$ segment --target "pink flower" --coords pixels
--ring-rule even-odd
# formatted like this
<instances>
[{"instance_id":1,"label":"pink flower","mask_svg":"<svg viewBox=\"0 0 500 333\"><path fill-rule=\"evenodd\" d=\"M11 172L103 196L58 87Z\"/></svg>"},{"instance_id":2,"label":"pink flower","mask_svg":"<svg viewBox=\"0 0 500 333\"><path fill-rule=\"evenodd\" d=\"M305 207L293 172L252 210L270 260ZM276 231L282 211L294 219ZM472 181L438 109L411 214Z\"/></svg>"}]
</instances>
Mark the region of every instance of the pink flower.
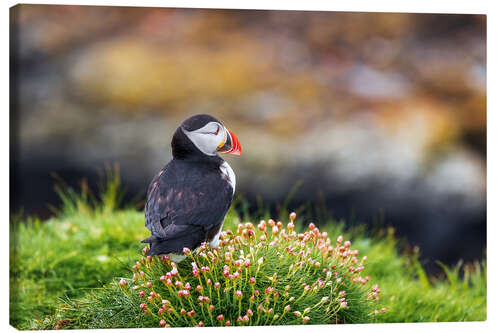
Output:
<instances>
[{"instance_id":1,"label":"pink flower","mask_svg":"<svg viewBox=\"0 0 500 333\"><path fill-rule=\"evenodd\" d=\"M387 311L386 308L382 308L381 307L380 312L385 313Z\"/></svg>"},{"instance_id":2,"label":"pink flower","mask_svg":"<svg viewBox=\"0 0 500 333\"><path fill-rule=\"evenodd\" d=\"M165 326L166 324L166 322L163 318L161 321L160 319L159 325L161 326Z\"/></svg>"},{"instance_id":3,"label":"pink flower","mask_svg":"<svg viewBox=\"0 0 500 333\"><path fill-rule=\"evenodd\" d=\"M250 316L254 315L253 314L253 311L250 309L247 310L247 315Z\"/></svg>"},{"instance_id":4,"label":"pink flower","mask_svg":"<svg viewBox=\"0 0 500 333\"><path fill-rule=\"evenodd\" d=\"M198 324L198 327L203 327L204 325L204 324L201 320Z\"/></svg>"},{"instance_id":5,"label":"pink flower","mask_svg":"<svg viewBox=\"0 0 500 333\"><path fill-rule=\"evenodd\" d=\"M239 290L237 290L235 294L237 298L241 298L243 295L241 291Z\"/></svg>"},{"instance_id":6,"label":"pink flower","mask_svg":"<svg viewBox=\"0 0 500 333\"><path fill-rule=\"evenodd\" d=\"M223 321L224 319L224 315L222 314L220 314L216 317L218 321Z\"/></svg>"},{"instance_id":7,"label":"pink flower","mask_svg":"<svg viewBox=\"0 0 500 333\"><path fill-rule=\"evenodd\" d=\"M146 304L145 303L141 303L140 305L140 309L144 310L146 308Z\"/></svg>"},{"instance_id":8,"label":"pink flower","mask_svg":"<svg viewBox=\"0 0 500 333\"><path fill-rule=\"evenodd\" d=\"M256 283L256 279L254 277L250 277L249 279L249 283L252 284Z\"/></svg>"},{"instance_id":9,"label":"pink flower","mask_svg":"<svg viewBox=\"0 0 500 333\"><path fill-rule=\"evenodd\" d=\"M183 249L183 253L186 255L190 254L190 252L191 252L189 248L185 247Z\"/></svg>"},{"instance_id":10,"label":"pink flower","mask_svg":"<svg viewBox=\"0 0 500 333\"><path fill-rule=\"evenodd\" d=\"M140 291L139 293L139 297L143 298L144 296L145 298L145 294L144 291Z\"/></svg>"},{"instance_id":11,"label":"pink flower","mask_svg":"<svg viewBox=\"0 0 500 333\"><path fill-rule=\"evenodd\" d=\"M243 317L243 321L248 322L249 320L249 316L245 315Z\"/></svg>"},{"instance_id":12,"label":"pink flower","mask_svg":"<svg viewBox=\"0 0 500 333\"><path fill-rule=\"evenodd\" d=\"M309 321L311 319L307 316L306 316L304 317L303 318L303 322L305 323Z\"/></svg>"},{"instance_id":13,"label":"pink flower","mask_svg":"<svg viewBox=\"0 0 500 333\"><path fill-rule=\"evenodd\" d=\"M291 212L289 215L289 217L292 222L294 221L296 217L296 213L295 212Z\"/></svg>"},{"instance_id":14,"label":"pink flower","mask_svg":"<svg viewBox=\"0 0 500 333\"><path fill-rule=\"evenodd\" d=\"M294 229L294 224L295 223L291 222L287 224L287 228L290 232L291 231Z\"/></svg>"},{"instance_id":15,"label":"pink flower","mask_svg":"<svg viewBox=\"0 0 500 333\"><path fill-rule=\"evenodd\" d=\"M230 326L231 324L229 320L225 322L225 326Z\"/></svg>"}]
</instances>

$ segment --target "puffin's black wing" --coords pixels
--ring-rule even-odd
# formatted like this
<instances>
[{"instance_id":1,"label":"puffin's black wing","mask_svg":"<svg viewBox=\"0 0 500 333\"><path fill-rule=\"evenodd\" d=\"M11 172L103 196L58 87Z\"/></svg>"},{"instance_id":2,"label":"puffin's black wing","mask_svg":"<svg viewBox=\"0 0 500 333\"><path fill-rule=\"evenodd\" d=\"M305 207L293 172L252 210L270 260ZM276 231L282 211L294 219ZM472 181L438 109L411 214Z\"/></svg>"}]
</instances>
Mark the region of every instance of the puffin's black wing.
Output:
<instances>
[{"instance_id":1,"label":"puffin's black wing","mask_svg":"<svg viewBox=\"0 0 500 333\"><path fill-rule=\"evenodd\" d=\"M211 165L206 166L195 163L173 160L157 174L149 186L145 211L145 226L153 233L151 237L143 241L152 244L150 254L181 253L184 246L193 249L213 237L218 230L232 202L233 190L230 184L222 178L220 170L217 166ZM156 241L157 249L153 249Z\"/></svg>"}]
</instances>

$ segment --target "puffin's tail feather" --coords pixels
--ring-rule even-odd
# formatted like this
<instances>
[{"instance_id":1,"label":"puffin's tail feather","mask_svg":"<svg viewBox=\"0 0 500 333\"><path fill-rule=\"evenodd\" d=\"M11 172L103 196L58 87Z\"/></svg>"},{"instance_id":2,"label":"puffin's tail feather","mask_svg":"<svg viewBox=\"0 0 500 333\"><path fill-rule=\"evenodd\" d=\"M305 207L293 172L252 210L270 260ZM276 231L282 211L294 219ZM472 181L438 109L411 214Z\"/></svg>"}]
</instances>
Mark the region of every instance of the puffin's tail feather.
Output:
<instances>
[{"instance_id":1,"label":"puffin's tail feather","mask_svg":"<svg viewBox=\"0 0 500 333\"><path fill-rule=\"evenodd\" d=\"M141 241L141 243L151 243L158 240L159 239L155 236L153 235Z\"/></svg>"}]
</instances>

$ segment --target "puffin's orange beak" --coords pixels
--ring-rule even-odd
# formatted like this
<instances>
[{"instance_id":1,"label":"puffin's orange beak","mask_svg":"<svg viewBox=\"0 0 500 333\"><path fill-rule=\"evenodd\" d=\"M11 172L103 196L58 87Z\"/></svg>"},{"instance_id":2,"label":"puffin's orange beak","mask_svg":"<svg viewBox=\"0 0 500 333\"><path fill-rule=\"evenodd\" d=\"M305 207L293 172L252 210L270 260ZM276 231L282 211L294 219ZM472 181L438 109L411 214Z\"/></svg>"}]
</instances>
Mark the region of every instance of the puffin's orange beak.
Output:
<instances>
[{"instance_id":1,"label":"puffin's orange beak","mask_svg":"<svg viewBox=\"0 0 500 333\"><path fill-rule=\"evenodd\" d=\"M238 139L237 138L232 132L225 128L226 132L226 140L224 144L217 150L219 153L228 154L241 155L241 146Z\"/></svg>"}]
</instances>

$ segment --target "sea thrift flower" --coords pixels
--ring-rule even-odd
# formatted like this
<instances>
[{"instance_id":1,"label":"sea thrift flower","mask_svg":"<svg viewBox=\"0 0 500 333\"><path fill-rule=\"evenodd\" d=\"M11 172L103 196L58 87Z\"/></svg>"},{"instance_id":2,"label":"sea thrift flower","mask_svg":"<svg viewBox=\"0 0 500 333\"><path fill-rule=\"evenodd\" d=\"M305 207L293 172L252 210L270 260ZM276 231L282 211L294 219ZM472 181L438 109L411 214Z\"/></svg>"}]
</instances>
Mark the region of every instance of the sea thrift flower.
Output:
<instances>
[{"instance_id":1,"label":"sea thrift flower","mask_svg":"<svg viewBox=\"0 0 500 333\"><path fill-rule=\"evenodd\" d=\"M229 320L225 322L225 326L230 326L231 324Z\"/></svg>"},{"instance_id":2,"label":"sea thrift flower","mask_svg":"<svg viewBox=\"0 0 500 333\"><path fill-rule=\"evenodd\" d=\"M163 318L161 321L160 319L159 325L161 326L165 326L166 324L166 322Z\"/></svg>"},{"instance_id":3,"label":"sea thrift flower","mask_svg":"<svg viewBox=\"0 0 500 333\"><path fill-rule=\"evenodd\" d=\"M183 308L180 310L180 314L182 315L185 315L187 311Z\"/></svg>"},{"instance_id":4,"label":"sea thrift flower","mask_svg":"<svg viewBox=\"0 0 500 333\"><path fill-rule=\"evenodd\" d=\"M247 315L250 316L254 315L253 314L253 311L250 309L247 310Z\"/></svg>"},{"instance_id":5,"label":"sea thrift flower","mask_svg":"<svg viewBox=\"0 0 500 333\"><path fill-rule=\"evenodd\" d=\"M307 316L304 316L306 317L302 317L304 318L302 319L305 324L307 322L311 319Z\"/></svg>"},{"instance_id":6,"label":"sea thrift flower","mask_svg":"<svg viewBox=\"0 0 500 333\"><path fill-rule=\"evenodd\" d=\"M241 298L243 295L241 291L239 290L237 290L235 294L237 298Z\"/></svg>"},{"instance_id":7,"label":"sea thrift flower","mask_svg":"<svg viewBox=\"0 0 500 333\"><path fill-rule=\"evenodd\" d=\"M140 306L140 307L143 311L146 307L146 304L145 303L141 303Z\"/></svg>"},{"instance_id":8,"label":"sea thrift flower","mask_svg":"<svg viewBox=\"0 0 500 333\"><path fill-rule=\"evenodd\" d=\"M221 314L217 316L217 320L219 321L223 321L224 320L224 316L225 315Z\"/></svg>"},{"instance_id":9,"label":"sea thrift flower","mask_svg":"<svg viewBox=\"0 0 500 333\"><path fill-rule=\"evenodd\" d=\"M152 283L148 281L146 284L146 286L147 288L151 288L152 287Z\"/></svg>"},{"instance_id":10,"label":"sea thrift flower","mask_svg":"<svg viewBox=\"0 0 500 333\"><path fill-rule=\"evenodd\" d=\"M145 298L145 294L144 291L140 291L139 293L139 297L143 298L144 296Z\"/></svg>"},{"instance_id":11,"label":"sea thrift flower","mask_svg":"<svg viewBox=\"0 0 500 333\"><path fill-rule=\"evenodd\" d=\"M386 308L381 308L380 311L381 313L385 313L387 311Z\"/></svg>"},{"instance_id":12,"label":"sea thrift flower","mask_svg":"<svg viewBox=\"0 0 500 333\"><path fill-rule=\"evenodd\" d=\"M311 222L309 225L309 229L312 230L314 230L315 226L315 224Z\"/></svg>"}]
</instances>

